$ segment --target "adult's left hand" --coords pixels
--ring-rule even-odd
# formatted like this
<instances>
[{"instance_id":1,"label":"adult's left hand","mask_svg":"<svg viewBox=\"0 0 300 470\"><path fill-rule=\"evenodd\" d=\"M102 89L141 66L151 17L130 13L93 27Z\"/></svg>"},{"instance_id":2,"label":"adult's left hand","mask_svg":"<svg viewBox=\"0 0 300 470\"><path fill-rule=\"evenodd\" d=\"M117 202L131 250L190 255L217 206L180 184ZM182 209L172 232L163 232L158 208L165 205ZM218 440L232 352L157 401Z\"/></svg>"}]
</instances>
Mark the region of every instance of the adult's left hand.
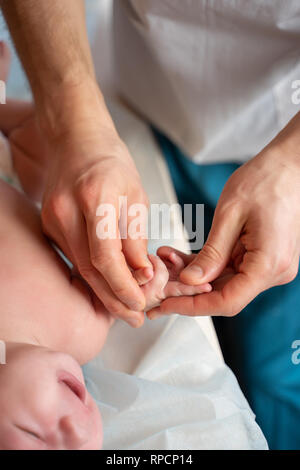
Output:
<instances>
[{"instance_id":1,"label":"adult's left hand","mask_svg":"<svg viewBox=\"0 0 300 470\"><path fill-rule=\"evenodd\" d=\"M212 292L190 297L167 298L159 307L147 313L151 319L161 315L175 312L185 315L216 315L233 316L239 313L249 302L266 289L290 282L296 277L298 271L300 248L300 113L298 113L268 146L264 148L258 155L235 171L227 182L217 205L211 229L205 245L199 253L182 272L180 278L185 284L194 285L209 282L214 286Z\"/></svg>"}]
</instances>

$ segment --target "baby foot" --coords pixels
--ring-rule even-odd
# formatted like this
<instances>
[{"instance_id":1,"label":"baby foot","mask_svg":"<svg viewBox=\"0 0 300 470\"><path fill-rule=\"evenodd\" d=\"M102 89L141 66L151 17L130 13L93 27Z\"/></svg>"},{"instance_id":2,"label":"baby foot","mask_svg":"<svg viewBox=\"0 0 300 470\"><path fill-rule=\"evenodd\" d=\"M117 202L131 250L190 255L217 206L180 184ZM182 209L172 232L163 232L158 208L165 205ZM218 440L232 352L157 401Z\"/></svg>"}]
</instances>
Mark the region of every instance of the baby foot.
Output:
<instances>
[{"instance_id":1,"label":"baby foot","mask_svg":"<svg viewBox=\"0 0 300 470\"><path fill-rule=\"evenodd\" d=\"M153 266L153 276L151 280L145 284L140 287L143 292L146 300L145 312L152 308L160 304L165 297L164 290L168 282L169 278L169 273L167 268L163 261L157 256L149 255L149 258Z\"/></svg>"},{"instance_id":2,"label":"baby foot","mask_svg":"<svg viewBox=\"0 0 300 470\"><path fill-rule=\"evenodd\" d=\"M159 305L166 298L171 297L201 294L201 293L210 292L212 288L210 284L206 283L201 285L191 286L182 283L179 278L180 273L189 262L190 260L190 256L168 247L164 247L164 250L158 251L159 256L149 255L149 258L153 266L154 275L153 275L152 279L141 287L144 293L146 300L146 311L147 311Z\"/></svg>"}]
</instances>

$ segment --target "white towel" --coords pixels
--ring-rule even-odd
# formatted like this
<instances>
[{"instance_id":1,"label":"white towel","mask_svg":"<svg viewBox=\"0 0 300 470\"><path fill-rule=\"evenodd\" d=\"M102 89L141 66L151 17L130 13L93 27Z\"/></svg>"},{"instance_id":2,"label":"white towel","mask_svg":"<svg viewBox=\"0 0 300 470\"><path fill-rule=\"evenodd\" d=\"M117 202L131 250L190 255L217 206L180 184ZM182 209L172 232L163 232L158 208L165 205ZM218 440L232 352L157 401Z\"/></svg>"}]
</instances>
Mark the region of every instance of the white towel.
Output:
<instances>
[{"instance_id":1,"label":"white towel","mask_svg":"<svg viewBox=\"0 0 300 470\"><path fill-rule=\"evenodd\" d=\"M132 329L120 321L113 326L108 342L100 356L83 368L88 388L96 400L102 414L104 430L104 449L166 449L170 450L187 449L267 449L267 444L251 410L239 387L234 375L212 348L195 319L175 315L150 322L147 320L143 328L139 330Z\"/></svg>"}]
</instances>

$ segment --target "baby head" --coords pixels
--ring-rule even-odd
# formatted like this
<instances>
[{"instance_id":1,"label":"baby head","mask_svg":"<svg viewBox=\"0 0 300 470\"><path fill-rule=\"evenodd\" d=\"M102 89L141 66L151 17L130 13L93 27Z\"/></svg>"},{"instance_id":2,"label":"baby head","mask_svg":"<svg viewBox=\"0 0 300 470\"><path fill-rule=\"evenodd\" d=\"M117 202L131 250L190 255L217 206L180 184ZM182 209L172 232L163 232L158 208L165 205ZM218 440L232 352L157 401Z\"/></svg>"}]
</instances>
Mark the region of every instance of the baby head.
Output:
<instances>
[{"instance_id":1,"label":"baby head","mask_svg":"<svg viewBox=\"0 0 300 470\"><path fill-rule=\"evenodd\" d=\"M59 449L96 450L101 448L102 442L102 426L101 417L96 404L86 389L81 369L77 361L67 354L52 351L46 348L22 343L6 343L6 364L0 365L0 450L18 450L25 449L42 450Z\"/></svg>"}]
</instances>

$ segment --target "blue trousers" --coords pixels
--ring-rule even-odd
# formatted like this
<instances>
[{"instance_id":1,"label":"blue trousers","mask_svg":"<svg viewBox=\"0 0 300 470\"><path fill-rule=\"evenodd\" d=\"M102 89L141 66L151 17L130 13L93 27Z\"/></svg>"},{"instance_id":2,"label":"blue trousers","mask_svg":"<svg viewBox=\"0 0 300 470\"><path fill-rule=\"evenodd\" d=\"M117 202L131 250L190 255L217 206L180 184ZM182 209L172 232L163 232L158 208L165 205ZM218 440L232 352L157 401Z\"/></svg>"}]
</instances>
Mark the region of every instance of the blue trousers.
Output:
<instances>
[{"instance_id":1,"label":"blue trousers","mask_svg":"<svg viewBox=\"0 0 300 470\"><path fill-rule=\"evenodd\" d=\"M265 435L271 449L300 449L300 365L292 360L293 354L292 343L296 340L300 340L300 274L289 284L272 288L258 296L239 314L233 318L215 317L214 322L226 363L230 366L236 375L242 389L248 400ZM209 232L215 207L226 181L239 165L235 163L200 165L191 162L174 144L158 131L154 130L155 136L166 159L180 204L205 203L205 238Z\"/></svg>"}]
</instances>

